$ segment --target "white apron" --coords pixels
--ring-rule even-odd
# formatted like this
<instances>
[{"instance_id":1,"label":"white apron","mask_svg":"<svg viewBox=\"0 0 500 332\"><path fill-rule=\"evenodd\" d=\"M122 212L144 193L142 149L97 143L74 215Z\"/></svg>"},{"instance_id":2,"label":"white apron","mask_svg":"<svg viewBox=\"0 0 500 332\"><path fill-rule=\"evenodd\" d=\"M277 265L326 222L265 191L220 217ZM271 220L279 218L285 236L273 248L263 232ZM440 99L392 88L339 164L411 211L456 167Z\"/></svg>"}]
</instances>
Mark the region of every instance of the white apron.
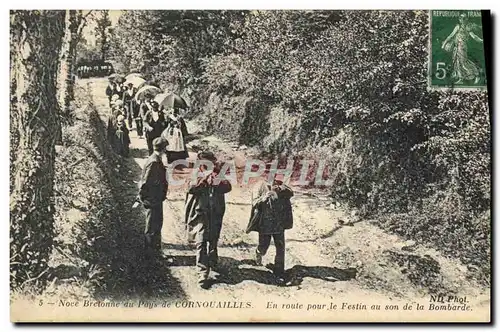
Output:
<instances>
[{"instance_id":1,"label":"white apron","mask_svg":"<svg viewBox=\"0 0 500 332\"><path fill-rule=\"evenodd\" d=\"M172 152L181 152L185 150L184 140L178 119L172 115L169 115L170 119L173 120L163 132L162 137L168 141L167 151Z\"/></svg>"}]
</instances>

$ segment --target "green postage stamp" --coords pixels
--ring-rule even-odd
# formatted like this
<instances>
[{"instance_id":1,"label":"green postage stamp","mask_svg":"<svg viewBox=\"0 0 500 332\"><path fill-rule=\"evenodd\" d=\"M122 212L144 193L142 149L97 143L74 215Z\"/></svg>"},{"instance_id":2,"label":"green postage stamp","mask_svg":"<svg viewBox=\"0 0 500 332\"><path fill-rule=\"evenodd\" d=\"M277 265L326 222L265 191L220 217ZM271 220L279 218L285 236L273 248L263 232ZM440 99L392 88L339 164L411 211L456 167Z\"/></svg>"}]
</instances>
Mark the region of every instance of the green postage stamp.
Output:
<instances>
[{"instance_id":1,"label":"green postage stamp","mask_svg":"<svg viewBox=\"0 0 500 332\"><path fill-rule=\"evenodd\" d=\"M444 89L448 88L463 89L486 89L486 74L482 28L481 11L477 10L430 10L430 49L429 72L429 84L430 88Z\"/></svg>"}]
</instances>

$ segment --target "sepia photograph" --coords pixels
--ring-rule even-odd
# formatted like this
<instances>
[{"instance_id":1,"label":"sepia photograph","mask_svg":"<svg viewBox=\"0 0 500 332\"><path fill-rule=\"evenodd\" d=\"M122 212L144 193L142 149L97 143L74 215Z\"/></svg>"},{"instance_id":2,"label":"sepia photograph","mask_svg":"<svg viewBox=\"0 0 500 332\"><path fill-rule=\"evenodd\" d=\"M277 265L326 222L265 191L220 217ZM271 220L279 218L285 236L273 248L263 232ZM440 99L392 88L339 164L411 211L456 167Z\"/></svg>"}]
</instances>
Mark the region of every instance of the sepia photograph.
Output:
<instances>
[{"instance_id":1,"label":"sepia photograph","mask_svg":"<svg viewBox=\"0 0 500 332\"><path fill-rule=\"evenodd\" d=\"M10 318L12 322L325 322L334 323L404 322L491 323L492 138L491 134L492 22L490 10L460 10L450 10L137 10L9 10L10 40L9 180L10 188Z\"/></svg>"}]
</instances>

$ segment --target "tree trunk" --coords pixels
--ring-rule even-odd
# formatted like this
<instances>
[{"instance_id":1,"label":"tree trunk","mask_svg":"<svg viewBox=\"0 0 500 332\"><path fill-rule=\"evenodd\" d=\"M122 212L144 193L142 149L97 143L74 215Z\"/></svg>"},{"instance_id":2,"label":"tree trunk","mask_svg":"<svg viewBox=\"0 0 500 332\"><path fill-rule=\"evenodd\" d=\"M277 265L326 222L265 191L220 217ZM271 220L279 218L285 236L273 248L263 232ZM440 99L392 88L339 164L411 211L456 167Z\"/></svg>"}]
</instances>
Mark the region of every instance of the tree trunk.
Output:
<instances>
[{"instance_id":1,"label":"tree trunk","mask_svg":"<svg viewBox=\"0 0 500 332\"><path fill-rule=\"evenodd\" d=\"M75 65L76 48L78 40L78 31L82 18L82 14L80 10L66 10L65 29L60 56L60 67L58 81L58 98L63 117L64 116L68 116L70 111L69 107L72 100L74 100Z\"/></svg>"},{"instance_id":2,"label":"tree trunk","mask_svg":"<svg viewBox=\"0 0 500 332\"><path fill-rule=\"evenodd\" d=\"M59 53L62 40L65 11L34 11L11 11L11 46L14 56L12 73L15 84L14 101L11 105L11 110L15 115L17 132L19 136L14 158L10 210L10 218L11 288L21 287L28 281L34 281L46 271L48 260L52 250L54 234L53 215L53 186L56 137L60 127L58 114L59 110L56 93L56 77L59 67Z\"/></svg>"}]
</instances>

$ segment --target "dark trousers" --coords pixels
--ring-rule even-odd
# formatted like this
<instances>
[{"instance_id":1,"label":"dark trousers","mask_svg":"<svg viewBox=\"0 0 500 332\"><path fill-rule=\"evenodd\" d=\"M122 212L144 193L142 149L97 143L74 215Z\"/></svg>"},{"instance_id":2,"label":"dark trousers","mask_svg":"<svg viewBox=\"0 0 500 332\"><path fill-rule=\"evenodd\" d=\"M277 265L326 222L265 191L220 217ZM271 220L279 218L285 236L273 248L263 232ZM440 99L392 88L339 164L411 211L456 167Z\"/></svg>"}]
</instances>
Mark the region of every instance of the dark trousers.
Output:
<instances>
[{"instance_id":1,"label":"dark trousers","mask_svg":"<svg viewBox=\"0 0 500 332\"><path fill-rule=\"evenodd\" d=\"M135 121L137 134L138 136L142 136L143 134L143 123L141 118L136 118Z\"/></svg>"},{"instance_id":2,"label":"dark trousers","mask_svg":"<svg viewBox=\"0 0 500 332\"><path fill-rule=\"evenodd\" d=\"M145 246L147 250L154 251L161 249L161 231L163 224L163 204L159 204L146 209L146 213L145 238Z\"/></svg>"},{"instance_id":3,"label":"dark trousers","mask_svg":"<svg viewBox=\"0 0 500 332\"><path fill-rule=\"evenodd\" d=\"M217 222L210 225L210 229L206 229L206 224L200 224L201 228L198 232L196 236L196 263L198 271L198 275L199 281L203 281L207 279L209 275L210 268L216 266L218 262L218 253L217 246L220 235L221 228L222 224Z\"/></svg>"},{"instance_id":4,"label":"dark trousers","mask_svg":"<svg viewBox=\"0 0 500 332\"><path fill-rule=\"evenodd\" d=\"M284 274L285 249L285 237L284 232L276 234L265 234L259 233L259 244L257 248L257 253L263 256L266 254L271 242L271 236L274 240L274 244L276 248L276 252L274 268L274 272L278 275Z\"/></svg>"},{"instance_id":5,"label":"dark trousers","mask_svg":"<svg viewBox=\"0 0 500 332\"><path fill-rule=\"evenodd\" d=\"M153 137L150 135L146 134L146 138L148 150L148 154L151 155L153 152L153 145L152 143L155 137Z\"/></svg>"},{"instance_id":6,"label":"dark trousers","mask_svg":"<svg viewBox=\"0 0 500 332\"><path fill-rule=\"evenodd\" d=\"M126 113L126 120L128 128L132 128L132 114L130 110L129 109Z\"/></svg>"}]
</instances>

